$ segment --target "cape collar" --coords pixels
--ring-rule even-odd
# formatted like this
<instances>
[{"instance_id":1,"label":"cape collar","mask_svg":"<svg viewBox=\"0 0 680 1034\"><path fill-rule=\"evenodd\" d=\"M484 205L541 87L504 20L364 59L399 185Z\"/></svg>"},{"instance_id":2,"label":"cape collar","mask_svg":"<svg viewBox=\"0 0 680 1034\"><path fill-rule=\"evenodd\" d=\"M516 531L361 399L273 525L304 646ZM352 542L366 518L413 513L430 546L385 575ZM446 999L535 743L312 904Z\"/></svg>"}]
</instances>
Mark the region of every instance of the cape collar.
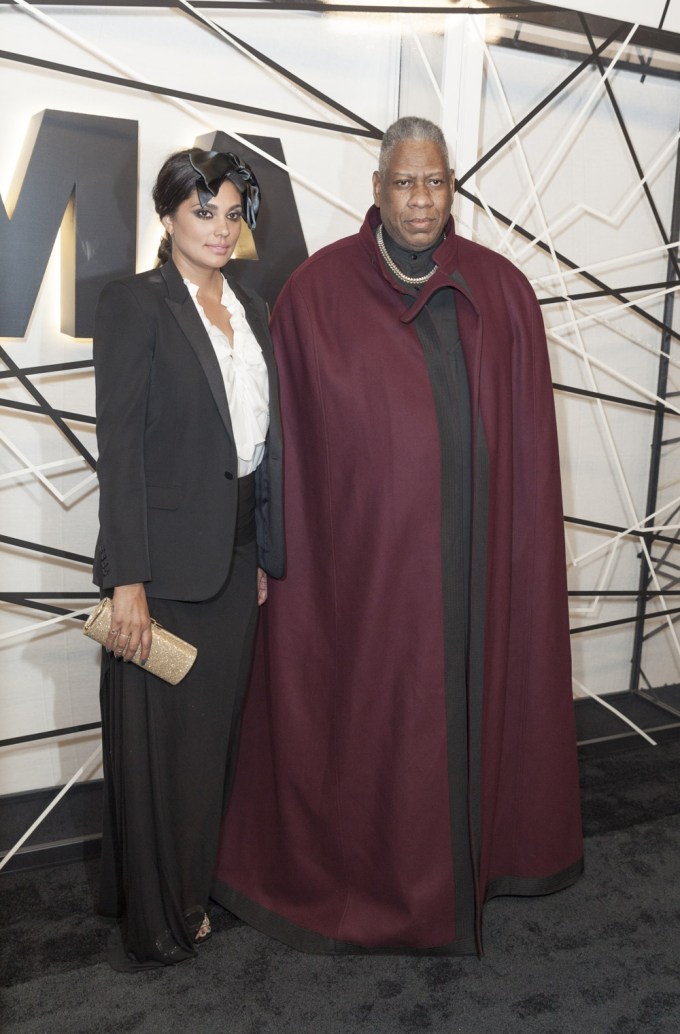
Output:
<instances>
[{"instance_id":1,"label":"cape collar","mask_svg":"<svg viewBox=\"0 0 680 1034\"><path fill-rule=\"evenodd\" d=\"M433 255L441 242L440 238L427 249L416 252L403 246L395 241L383 225L381 230L383 242L386 250L392 260L401 271L407 276L420 277L430 272L435 266Z\"/></svg>"},{"instance_id":2,"label":"cape collar","mask_svg":"<svg viewBox=\"0 0 680 1034\"><path fill-rule=\"evenodd\" d=\"M431 279L421 286L415 295L404 285L399 285L386 270L375 239L375 231L381 222L380 210L374 204L368 211L359 233L359 240L368 253L372 264L383 278L396 290L403 294L411 294L414 299L413 304L407 307L401 317L401 322L408 323L414 319L436 291L444 287L453 287L465 295L477 311L477 305L468 290L462 275L458 270L458 240L452 215L443 230L446 236L432 254L432 258L439 267Z\"/></svg>"},{"instance_id":3,"label":"cape collar","mask_svg":"<svg viewBox=\"0 0 680 1034\"><path fill-rule=\"evenodd\" d=\"M458 240L455 230L455 223L451 215L444 229L446 237L432 253L433 260L444 270L451 271L456 267L458 252ZM375 260L382 265L382 260L375 239L375 231L381 222L380 209L373 205L368 211L359 233L360 239Z\"/></svg>"}]
</instances>

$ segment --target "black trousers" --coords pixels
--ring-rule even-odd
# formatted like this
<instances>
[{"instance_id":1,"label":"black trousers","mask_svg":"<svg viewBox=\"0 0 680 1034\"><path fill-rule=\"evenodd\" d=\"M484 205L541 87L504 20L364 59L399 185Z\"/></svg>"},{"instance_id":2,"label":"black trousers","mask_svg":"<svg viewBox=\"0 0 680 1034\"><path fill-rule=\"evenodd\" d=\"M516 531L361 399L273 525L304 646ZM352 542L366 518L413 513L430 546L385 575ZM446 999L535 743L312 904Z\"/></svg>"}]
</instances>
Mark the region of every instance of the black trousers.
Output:
<instances>
[{"instance_id":1,"label":"black trousers","mask_svg":"<svg viewBox=\"0 0 680 1034\"><path fill-rule=\"evenodd\" d=\"M177 963L195 955L194 937L202 920L211 888L219 833L234 764L243 699L248 682L257 617L256 556L254 512L254 474L239 480L239 521L230 572L220 592L208 601L188 602L149 598L149 610L155 621L198 647L197 659L185 679L174 688L139 667L103 653L101 687L102 728L104 751L105 804L100 908L103 914L123 918L109 957L114 968L128 971Z\"/></svg>"}]
</instances>

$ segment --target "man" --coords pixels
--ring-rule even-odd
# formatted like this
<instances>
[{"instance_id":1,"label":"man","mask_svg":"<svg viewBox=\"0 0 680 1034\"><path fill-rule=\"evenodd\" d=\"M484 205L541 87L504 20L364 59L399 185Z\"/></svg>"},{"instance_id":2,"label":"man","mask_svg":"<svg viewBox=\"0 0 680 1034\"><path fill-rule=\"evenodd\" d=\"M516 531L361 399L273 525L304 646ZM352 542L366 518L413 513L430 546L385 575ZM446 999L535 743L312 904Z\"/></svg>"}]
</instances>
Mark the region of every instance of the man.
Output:
<instances>
[{"instance_id":1,"label":"man","mask_svg":"<svg viewBox=\"0 0 680 1034\"><path fill-rule=\"evenodd\" d=\"M272 587L244 722L238 771L221 847L216 897L246 921L298 948L313 951L400 951L461 954L480 952L483 902L498 894L544 894L570 885L583 871L558 458L550 373L540 309L524 276L505 259L456 235L451 215L454 180L441 130L423 119L405 118L387 129L373 182L374 202L359 233L323 249L295 271L278 300L272 327L280 375L285 454L287 577Z\"/></svg>"}]
</instances>

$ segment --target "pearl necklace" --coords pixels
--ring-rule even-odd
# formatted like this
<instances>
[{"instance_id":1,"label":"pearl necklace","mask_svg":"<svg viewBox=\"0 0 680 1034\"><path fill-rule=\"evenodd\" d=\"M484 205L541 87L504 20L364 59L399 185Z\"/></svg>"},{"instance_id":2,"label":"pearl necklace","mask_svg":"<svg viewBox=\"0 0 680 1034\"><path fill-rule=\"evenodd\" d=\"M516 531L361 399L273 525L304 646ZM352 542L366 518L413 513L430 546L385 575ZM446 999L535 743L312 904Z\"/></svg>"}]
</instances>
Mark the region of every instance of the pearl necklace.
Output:
<instances>
[{"instance_id":1,"label":"pearl necklace","mask_svg":"<svg viewBox=\"0 0 680 1034\"><path fill-rule=\"evenodd\" d=\"M397 277L408 284L417 285L423 284L429 280L437 270L436 264L426 275L418 277L409 276L404 273L393 260L388 252L383 239L383 227L381 223L376 232L376 240L381 254L386 264L392 273Z\"/></svg>"}]
</instances>

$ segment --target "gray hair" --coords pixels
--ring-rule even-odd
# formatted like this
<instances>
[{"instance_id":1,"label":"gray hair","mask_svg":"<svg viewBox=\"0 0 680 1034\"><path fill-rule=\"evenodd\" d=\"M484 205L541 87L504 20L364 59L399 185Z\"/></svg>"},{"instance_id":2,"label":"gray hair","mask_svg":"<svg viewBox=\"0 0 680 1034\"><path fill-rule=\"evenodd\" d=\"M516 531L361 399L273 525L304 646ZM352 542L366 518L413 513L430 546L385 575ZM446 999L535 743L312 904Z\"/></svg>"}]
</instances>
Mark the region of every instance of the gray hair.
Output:
<instances>
[{"instance_id":1,"label":"gray hair","mask_svg":"<svg viewBox=\"0 0 680 1034\"><path fill-rule=\"evenodd\" d=\"M379 173L382 179L385 173L395 147L400 143L407 140L426 141L434 143L440 150L447 166L447 173L450 168L448 146L441 128L429 120L419 117L410 116L400 118L389 126L382 139L379 157Z\"/></svg>"}]
</instances>

